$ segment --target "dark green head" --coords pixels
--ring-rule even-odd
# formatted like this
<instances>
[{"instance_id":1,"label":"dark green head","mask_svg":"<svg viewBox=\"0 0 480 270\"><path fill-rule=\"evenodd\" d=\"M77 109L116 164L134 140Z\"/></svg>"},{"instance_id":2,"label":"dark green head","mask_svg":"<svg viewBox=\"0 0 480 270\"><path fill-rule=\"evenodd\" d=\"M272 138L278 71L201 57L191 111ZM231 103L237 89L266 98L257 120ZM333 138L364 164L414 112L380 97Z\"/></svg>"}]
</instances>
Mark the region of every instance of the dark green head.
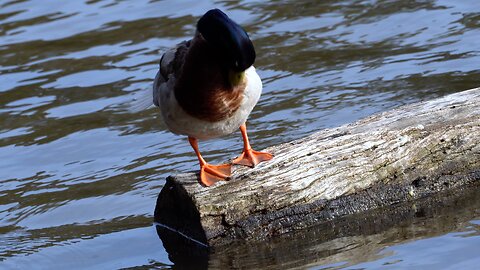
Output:
<instances>
[{"instance_id":1,"label":"dark green head","mask_svg":"<svg viewBox=\"0 0 480 270\"><path fill-rule=\"evenodd\" d=\"M245 30L239 25L232 20L224 13L218 9L211 9L201 17L197 24L197 29L202 35L204 39L223 55L227 63L227 65L235 71L241 72L246 70L254 63L256 55L253 44Z\"/></svg>"}]
</instances>

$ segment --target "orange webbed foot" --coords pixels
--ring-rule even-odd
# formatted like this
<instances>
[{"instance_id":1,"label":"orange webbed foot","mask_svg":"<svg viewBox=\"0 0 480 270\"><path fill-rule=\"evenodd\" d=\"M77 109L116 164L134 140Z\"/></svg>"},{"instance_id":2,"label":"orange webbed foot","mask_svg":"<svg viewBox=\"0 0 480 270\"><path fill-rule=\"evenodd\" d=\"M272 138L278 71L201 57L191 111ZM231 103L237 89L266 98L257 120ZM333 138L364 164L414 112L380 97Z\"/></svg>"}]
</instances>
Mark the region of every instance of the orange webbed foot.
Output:
<instances>
[{"instance_id":1,"label":"orange webbed foot","mask_svg":"<svg viewBox=\"0 0 480 270\"><path fill-rule=\"evenodd\" d=\"M231 162L234 164L248 166L253 168L254 167L261 162L271 160L273 157L273 155L269 153L256 151L252 149L248 149L250 150L244 150L242 154Z\"/></svg>"},{"instance_id":2,"label":"orange webbed foot","mask_svg":"<svg viewBox=\"0 0 480 270\"><path fill-rule=\"evenodd\" d=\"M226 181L229 179L227 178L231 176L231 164L213 165L210 164L206 163L202 165L201 164L200 177L200 182L205 186L210 186L219 181Z\"/></svg>"}]
</instances>

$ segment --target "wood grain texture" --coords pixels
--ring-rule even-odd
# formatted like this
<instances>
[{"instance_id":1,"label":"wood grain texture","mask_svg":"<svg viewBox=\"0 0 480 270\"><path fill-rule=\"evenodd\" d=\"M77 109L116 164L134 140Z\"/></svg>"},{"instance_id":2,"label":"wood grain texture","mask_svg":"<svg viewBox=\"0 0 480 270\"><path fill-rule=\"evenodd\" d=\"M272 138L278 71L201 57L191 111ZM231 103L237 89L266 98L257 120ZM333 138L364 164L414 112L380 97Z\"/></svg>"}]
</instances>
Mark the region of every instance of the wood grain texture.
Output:
<instances>
[{"instance_id":1,"label":"wood grain texture","mask_svg":"<svg viewBox=\"0 0 480 270\"><path fill-rule=\"evenodd\" d=\"M206 188L199 185L196 174L190 173L169 177L159 196L155 213L156 221L210 246L224 244L236 239L262 239L334 220L352 214L421 198L437 192L477 183L480 179L480 87L437 99L405 106L336 128L323 130L305 138L265 149L275 155L272 161L266 162L253 169L236 166L231 180Z\"/></svg>"}]
</instances>

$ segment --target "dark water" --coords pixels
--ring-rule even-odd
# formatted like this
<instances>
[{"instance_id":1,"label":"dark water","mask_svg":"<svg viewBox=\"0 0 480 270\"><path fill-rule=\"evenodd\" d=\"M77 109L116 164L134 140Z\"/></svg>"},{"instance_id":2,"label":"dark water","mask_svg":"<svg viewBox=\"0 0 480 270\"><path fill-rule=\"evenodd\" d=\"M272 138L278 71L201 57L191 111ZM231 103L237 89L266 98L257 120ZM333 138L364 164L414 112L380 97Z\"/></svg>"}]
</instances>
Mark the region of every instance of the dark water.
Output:
<instances>
[{"instance_id":1,"label":"dark water","mask_svg":"<svg viewBox=\"0 0 480 270\"><path fill-rule=\"evenodd\" d=\"M446 1L215 1L132 1L110 0L68 1L0 0L0 268L12 269L113 269L139 266L165 268L175 267L151 223L156 198L169 174L197 169L198 163L185 138L170 134L158 120L156 109L130 115L121 105L140 89L151 87L160 55L168 48L193 35L195 22L207 9L220 7L247 29L257 48L257 69L264 82L264 93L249 121L250 135L253 145L259 149L305 136L321 128L337 126L397 106L480 86L480 4L478 0ZM265 253L242 252L246 247L231 246L225 256L214 256L208 263L213 268L221 267L242 268L246 261L250 267L344 268L359 269L424 267L431 268L474 269L480 262L480 219L479 196L472 196L472 203L440 217L431 216L430 224L443 224L445 215L450 222L441 231L435 226L421 226L422 220L406 225L397 225L386 231L334 239L324 245L296 239L304 252L315 256L281 256L293 252L273 240ZM219 162L237 155L242 147L240 133L225 138L201 143L201 149L209 161Z\"/></svg>"}]
</instances>

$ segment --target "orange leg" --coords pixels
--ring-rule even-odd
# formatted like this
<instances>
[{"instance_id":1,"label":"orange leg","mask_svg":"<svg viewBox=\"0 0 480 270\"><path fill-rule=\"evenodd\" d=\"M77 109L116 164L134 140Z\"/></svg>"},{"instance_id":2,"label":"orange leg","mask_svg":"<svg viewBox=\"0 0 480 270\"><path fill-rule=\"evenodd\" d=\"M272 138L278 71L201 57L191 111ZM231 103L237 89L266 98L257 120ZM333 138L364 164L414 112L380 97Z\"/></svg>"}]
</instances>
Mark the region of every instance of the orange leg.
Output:
<instances>
[{"instance_id":1,"label":"orange leg","mask_svg":"<svg viewBox=\"0 0 480 270\"><path fill-rule=\"evenodd\" d=\"M198 158L200 165L200 183L206 186L210 186L215 183L219 181L226 180L231 174L231 164L214 165L208 164L203 158L198 148L198 144L197 139L192 137L187 137Z\"/></svg>"},{"instance_id":2,"label":"orange leg","mask_svg":"<svg viewBox=\"0 0 480 270\"><path fill-rule=\"evenodd\" d=\"M248 138L246 128L246 124L241 124L240 129L244 143L244 148L242 153L240 156L233 160L233 164L243 165L251 167L254 167L259 163L263 161L267 161L272 159L273 155L269 153L256 151L251 148Z\"/></svg>"}]
</instances>

